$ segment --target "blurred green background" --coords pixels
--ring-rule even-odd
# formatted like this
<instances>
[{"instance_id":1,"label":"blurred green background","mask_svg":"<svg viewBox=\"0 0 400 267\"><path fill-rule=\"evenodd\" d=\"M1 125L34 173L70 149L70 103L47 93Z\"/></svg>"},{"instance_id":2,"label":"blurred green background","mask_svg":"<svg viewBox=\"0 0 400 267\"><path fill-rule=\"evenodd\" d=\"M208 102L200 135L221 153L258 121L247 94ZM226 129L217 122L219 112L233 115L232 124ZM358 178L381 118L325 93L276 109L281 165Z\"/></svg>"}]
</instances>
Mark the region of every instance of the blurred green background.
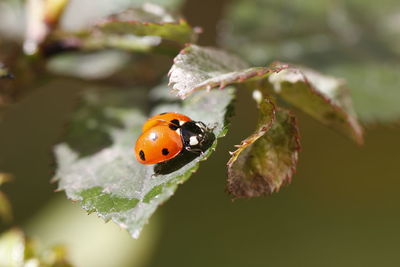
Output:
<instances>
[{"instance_id":1,"label":"blurred green background","mask_svg":"<svg viewBox=\"0 0 400 267\"><path fill-rule=\"evenodd\" d=\"M400 2L393 0L371 1L351 0L347 1L309 0L283 1L275 0L263 1L161 0L156 2L181 11L192 25L204 27L199 44L227 47L256 65L266 65L275 59L308 65L324 72L346 78L352 91L356 110L364 121L374 123L367 127L365 145L360 147L298 112L302 144L298 170L291 184L272 196L255 199L231 201L225 190L227 151L251 133L256 122L257 113L248 92L238 92L236 111L228 136L221 140L216 152L189 181L182 185L174 196L158 210L138 240L131 240L128 234L111 223L106 224L94 215L89 216L75 204L64 199L63 193L54 193L55 185L50 184L53 162L51 148L60 138L80 90L74 83L64 80L54 81L33 92L8 111L0 126L0 170L14 174L14 181L4 186L4 190L11 200L16 224L22 226L30 236L36 237L45 245L64 242L68 247L71 260L76 266L88 267L113 266L230 266L400 266L400 215L398 211L400 176L400 128L397 123L383 124L396 121L400 114L399 60L400 52ZM74 0L71 4L63 21L64 27L71 29L82 27L94 19L141 1L104 0L95 2ZM1 27L0 35L18 39L18 13L4 3L19 5L17 1L0 2L0 17L9 22Z\"/></svg>"}]
</instances>

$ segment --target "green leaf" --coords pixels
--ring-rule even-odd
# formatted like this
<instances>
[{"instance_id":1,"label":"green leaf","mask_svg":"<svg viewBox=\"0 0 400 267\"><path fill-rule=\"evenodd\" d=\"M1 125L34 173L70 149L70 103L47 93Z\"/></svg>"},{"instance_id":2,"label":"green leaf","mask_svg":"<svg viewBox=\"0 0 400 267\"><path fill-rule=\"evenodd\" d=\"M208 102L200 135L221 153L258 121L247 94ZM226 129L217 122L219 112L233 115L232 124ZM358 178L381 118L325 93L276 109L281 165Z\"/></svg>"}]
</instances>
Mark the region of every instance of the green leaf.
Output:
<instances>
[{"instance_id":1,"label":"green leaf","mask_svg":"<svg viewBox=\"0 0 400 267\"><path fill-rule=\"evenodd\" d=\"M73 33L58 33L53 36L52 42L60 46L71 49L92 50L99 50L107 48L113 48L122 50L142 52L150 52L154 50L159 52L176 54L182 47L186 43L195 42L197 38L198 30L192 27L184 20L173 16L165 11L162 7L152 4L145 4L140 8L132 8L110 16L102 20L91 28L81 32Z\"/></svg>"},{"instance_id":2,"label":"green leaf","mask_svg":"<svg viewBox=\"0 0 400 267\"><path fill-rule=\"evenodd\" d=\"M108 212L108 213L115 212L120 212L128 210L134 208L138 204L139 200L134 198L130 199L116 196L109 194L103 192L103 188L99 186L95 187L88 189L86 189L80 192L80 196L82 197L82 206L90 212L90 207L95 207L93 211L97 211L101 213Z\"/></svg>"},{"instance_id":3,"label":"green leaf","mask_svg":"<svg viewBox=\"0 0 400 267\"><path fill-rule=\"evenodd\" d=\"M299 67L289 66L287 69L274 73L269 77L269 81L272 85L274 92L286 101L324 124L329 126L343 133L351 138L359 144L363 143L363 130L357 119L356 115L353 109L350 94L343 80L321 74L313 70L303 67ZM282 63L276 63L277 67L286 65Z\"/></svg>"},{"instance_id":4,"label":"green leaf","mask_svg":"<svg viewBox=\"0 0 400 267\"><path fill-rule=\"evenodd\" d=\"M131 22L152 23L156 24L167 23L173 23L177 21L177 17L168 12L162 5L150 3L143 3L140 7L134 8L129 8L121 11L121 12L110 15L105 19L105 23L114 21L125 22Z\"/></svg>"},{"instance_id":5,"label":"green leaf","mask_svg":"<svg viewBox=\"0 0 400 267\"><path fill-rule=\"evenodd\" d=\"M227 85L245 80L255 76L262 76L269 71L264 68L254 68L241 71L249 66L239 58L222 50L214 48L201 47L196 45L190 45L181 51L179 55L174 58L174 63L169 72L169 84L176 95L184 99L193 92L201 89L205 89L209 90L218 86L222 88Z\"/></svg>"},{"instance_id":6,"label":"green leaf","mask_svg":"<svg viewBox=\"0 0 400 267\"><path fill-rule=\"evenodd\" d=\"M56 146L55 151L58 168L55 176L59 179L59 190L65 190L68 198L79 202L85 210L96 213L105 220L112 220L121 227L126 229L134 237L138 236L142 228L157 208L161 204L173 195L178 185L184 182L197 170L199 162L206 159L215 148L216 144L215 138L210 139L210 147L200 156L184 153L164 164L150 165L143 165L137 162L133 151L136 139L141 133L141 128L147 116L142 112L145 108L142 104L148 102L144 90L121 90L91 91L86 94L82 103L71 123L66 142ZM170 111L177 112L187 115L195 120L201 120L212 129L213 134L217 138L224 136L227 130L227 125L228 107L233 98L233 89L228 89L223 91L201 92L193 95L182 103L173 103L160 105L153 109L152 114ZM86 142L92 142L91 149L79 150L80 144L83 148Z\"/></svg>"},{"instance_id":7,"label":"green leaf","mask_svg":"<svg viewBox=\"0 0 400 267\"><path fill-rule=\"evenodd\" d=\"M284 109L277 108L267 99L261 101L259 108L260 112L258 125L254 134L247 138L239 145L237 150L231 153L232 156L228 163L228 190L235 198L250 197L255 197L272 193L278 191L282 185L290 183L291 178L295 171L300 147L296 118Z\"/></svg>"},{"instance_id":8,"label":"green leaf","mask_svg":"<svg viewBox=\"0 0 400 267\"><path fill-rule=\"evenodd\" d=\"M175 18L161 7L153 4L146 4L141 8L132 8L111 16L96 25L96 29L103 33L110 34L145 36L158 36L166 40L175 41L179 43L186 43L193 42L195 37L195 31L189 26L185 20L181 19Z\"/></svg>"},{"instance_id":9,"label":"green leaf","mask_svg":"<svg viewBox=\"0 0 400 267\"><path fill-rule=\"evenodd\" d=\"M258 67L248 68L248 64L243 61L239 58L223 50L209 47L202 47L195 45L190 45L185 48L174 58L174 63L169 72L169 84L175 94L183 99L192 93L196 91L205 89L209 91L213 88L219 87L221 89L228 85L235 85L244 84L252 89L259 87L263 81L273 73L281 71L286 66Z\"/></svg>"}]
</instances>

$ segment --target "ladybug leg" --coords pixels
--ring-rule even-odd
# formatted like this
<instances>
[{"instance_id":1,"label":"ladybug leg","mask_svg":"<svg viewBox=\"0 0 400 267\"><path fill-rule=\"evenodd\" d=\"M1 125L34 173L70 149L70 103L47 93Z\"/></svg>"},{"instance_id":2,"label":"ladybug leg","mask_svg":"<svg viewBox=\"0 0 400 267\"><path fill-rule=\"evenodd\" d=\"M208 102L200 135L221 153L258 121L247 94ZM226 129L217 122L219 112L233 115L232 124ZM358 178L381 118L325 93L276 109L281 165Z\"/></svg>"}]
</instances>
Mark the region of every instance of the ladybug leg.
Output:
<instances>
[{"instance_id":1,"label":"ladybug leg","mask_svg":"<svg viewBox=\"0 0 400 267\"><path fill-rule=\"evenodd\" d=\"M204 123L200 121L197 121L196 123L204 132L207 131L215 129L218 125L219 124L215 123L210 127L209 127Z\"/></svg>"},{"instance_id":2,"label":"ladybug leg","mask_svg":"<svg viewBox=\"0 0 400 267\"><path fill-rule=\"evenodd\" d=\"M218 124L219 123L214 122L216 123L213 123L209 125L208 126L203 123L202 123L205 128L209 131L212 131L217 128Z\"/></svg>"},{"instance_id":3,"label":"ladybug leg","mask_svg":"<svg viewBox=\"0 0 400 267\"><path fill-rule=\"evenodd\" d=\"M201 155L205 153L199 148L193 148L189 146L186 146L185 149L190 152L200 155Z\"/></svg>"}]
</instances>

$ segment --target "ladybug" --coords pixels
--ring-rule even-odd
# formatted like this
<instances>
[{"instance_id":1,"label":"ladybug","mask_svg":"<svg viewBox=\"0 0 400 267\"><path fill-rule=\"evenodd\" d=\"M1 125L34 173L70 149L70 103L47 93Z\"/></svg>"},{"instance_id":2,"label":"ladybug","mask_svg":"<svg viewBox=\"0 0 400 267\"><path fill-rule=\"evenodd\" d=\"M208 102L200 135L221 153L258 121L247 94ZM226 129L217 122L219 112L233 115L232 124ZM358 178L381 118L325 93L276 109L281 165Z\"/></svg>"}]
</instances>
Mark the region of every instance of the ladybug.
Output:
<instances>
[{"instance_id":1,"label":"ladybug","mask_svg":"<svg viewBox=\"0 0 400 267\"><path fill-rule=\"evenodd\" d=\"M135 150L136 159L143 164L154 164L167 161L175 157L184 150L195 153L202 153L203 145L207 138L207 133L209 130L203 122L198 121L194 121L190 118L182 114L170 112L166 112L154 116L148 119L143 126L142 133L136 141Z\"/></svg>"}]
</instances>

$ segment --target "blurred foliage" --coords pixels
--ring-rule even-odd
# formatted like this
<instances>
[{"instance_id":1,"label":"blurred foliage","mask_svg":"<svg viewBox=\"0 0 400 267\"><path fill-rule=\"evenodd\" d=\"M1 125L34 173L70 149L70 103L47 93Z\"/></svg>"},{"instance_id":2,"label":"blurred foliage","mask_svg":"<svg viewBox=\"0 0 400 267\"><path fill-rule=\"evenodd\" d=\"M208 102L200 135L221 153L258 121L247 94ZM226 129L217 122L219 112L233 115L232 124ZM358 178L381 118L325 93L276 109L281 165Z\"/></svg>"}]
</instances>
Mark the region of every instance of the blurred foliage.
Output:
<instances>
[{"instance_id":1,"label":"blurred foliage","mask_svg":"<svg viewBox=\"0 0 400 267\"><path fill-rule=\"evenodd\" d=\"M0 79L8 79L13 77L12 75L5 66L1 63L0 64Z\"/></svg>"},{"instance_id":2,"label":"blurred foliage","mask_svg":"<svg viewBox=\"0 0 400 267\"><path fill-rule=\"evenodd\" d=\"M106 18L100 19L95 25L77 32L58 32L49 37L48 44L43 49L45 54L59 53L59 50L101 50L107 48L112 48L136 52L150 52L154 49L157 52L176 54L185 43L195 42L197 34L196 31L181 18L175 17L160 6L146 3L140 8L131 8L111 15Z\"/></svg>"},{"instance_id":3,"label":"blurred foliage","mask_svg":"<svg viewBox=\"0 0 400 267\"><path fill-rule=\"evenodd\" d=\"M399 69L400 41L399 21L400 7L397 1L393 0L373 1L368 2L356 0L345 1L315 0L307 1L303 0L289 1L261 0L251 1L235 0L230 6L224 21L220 39L221 44L233 50L256 65L265 65L275 60L280 60L308 65L328 73L333 72L348 81L354 101L355 108L361 119L366 122L387 122L394 121L400 118L400 107L394 99L400 100L399 81L388 77L392 77L391 73L397 73ZM375 101L370 100L376 96Z\"/></svg>"},{"instance_id":4,"label":"blurred foliage","mask_svg":"<svg viewBox=\"0 0 400 267\"><path fill-rule=\"evenodd\" d=\"M66 259L66 251L64 247L60 246L56 246L47 250L39 251L38 244L33 240L28 240L20 230L15 228L4 233L0 237L0 266L9 267L19 267L23 266L36 267L72 267Z\"/></svg>"},{"instance_id":5,"label":"blurred foliage","mask_svg":"<svg viewBox=\"0 0 400 267\"><path fill-rule=\"evenodd\" d=\"M106 78L111 76L124 68L132 59L134 57L121 51L104 50L106 51L102 51L87 53L82 52L61 54L50 59L47 64L47 71L60 75L75 77L90 80ZM92 66L98 66L95 68Z\"/></svg>"},{"instance_id":6,"label":"blurred foliage","mask_svg":"<svg viewBox=\"0 0 400 267\"><path fill-rule=\"evenodd\" d=\"M0 219L7 223L10 223L12 219L12 213L11 206L8 199L5 194L1 191L0 192ZM0 173L0 187L5 183L11 180L11 175L4 173Z\"/></svg>"},{"instance_id":7,"label":"blurred foliage","mask_svg":"<svg viewBox=\"0 0 400 267\"><path fill-rule=\"evenodd\" d=\"M22 35L23 29L13 29L11 25L0 29L0 47L1 77L13 77L7 72L10 71L19 79L13 80L0 79L0 108L4 109L11 104L19 100L25 95L43 83L55 77L45 71L48 57L62 54L60 60L51 60L48 69L57 74L75 75L79 78L95 78L110 75L128 65L131 56L122 52L126 50L133 52L156 52L175 56L186 42L196 41L197 30L191 27L182 19L178 16L172 15L163 8L152 4L145 3L140 7L132 8L111 15L107 12L108 18L97 18L97 22L76 31L67 31L63 25L58 25L58 21L64 17L63 10L67 13L71 7L66 0L59 2L51 0L45 2L33 0L26 2L26 7L18 2L5 2L0 3L4 9L0 10L0 16L6 25L16 24L16 20L24 19L22 9L26 9L27 26L24 41L17 40L15 36ZM63 53L77 50L82 51L113 49L122 50L120 53L104 53L100 50L100 56L92 56L104 64L96 64L101 69L96 71L92 64L80 66L83 54L67 55ZM93 69L86 76L84 70ZM160 68L164 64L157 63ZM3 11L7 16L2 17ZM156 77L152 77L153 84ZM19 32L13 35L12 31ZM51 4L55 3L55 9ZM30 54L31 58L25 57ZM15 16L9 15L13 12Z\"/></svg>"},{"instance_id":8,"label":"blurred foliage","mask_svg":"<svg viewBox=\"0 0 400 267\"><path fill-rule=\"evenodd\" d=\"M41 246L48 247L61 242L68 248L68 258L73 265L77 267L135 267L146 266L146 264L151 258L159 238L160 232L160 216L156 214L148 226L142 232L139 240L133 239L126 231L122 231L120 227L112 223L105 223L94 214L89 215L82 209L78 203L73 203L65 198L64 194L58 194L50 199L24 226L27 236L40 237Z\"/></svg>"}]
</instances>

